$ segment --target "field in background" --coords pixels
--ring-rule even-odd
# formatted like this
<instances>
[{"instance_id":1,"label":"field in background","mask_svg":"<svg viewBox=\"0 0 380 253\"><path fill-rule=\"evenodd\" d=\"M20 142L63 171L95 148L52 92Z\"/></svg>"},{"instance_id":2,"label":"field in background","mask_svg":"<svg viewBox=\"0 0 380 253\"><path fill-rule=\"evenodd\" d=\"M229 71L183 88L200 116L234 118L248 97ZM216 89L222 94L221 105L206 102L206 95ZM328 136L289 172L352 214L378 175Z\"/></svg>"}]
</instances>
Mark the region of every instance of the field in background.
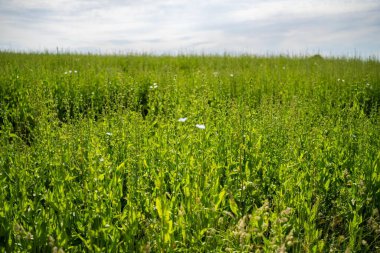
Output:
<instances>
[{"instance_id":1,"label":"field in background","mask_svg":"<svg viewBox=\"0 0 380 253\"><path fill-rule=\"evenodd\" d=\"M274 57L270 58L215 56L116 56L16 54L2 52L0 56L0 252L74 252L78 251L113 252L149 251L156 252L184 251L193 252L225 251L252 252L347 252L380 251L380 62L373 60Z\"/></svg>"}]
</instances>

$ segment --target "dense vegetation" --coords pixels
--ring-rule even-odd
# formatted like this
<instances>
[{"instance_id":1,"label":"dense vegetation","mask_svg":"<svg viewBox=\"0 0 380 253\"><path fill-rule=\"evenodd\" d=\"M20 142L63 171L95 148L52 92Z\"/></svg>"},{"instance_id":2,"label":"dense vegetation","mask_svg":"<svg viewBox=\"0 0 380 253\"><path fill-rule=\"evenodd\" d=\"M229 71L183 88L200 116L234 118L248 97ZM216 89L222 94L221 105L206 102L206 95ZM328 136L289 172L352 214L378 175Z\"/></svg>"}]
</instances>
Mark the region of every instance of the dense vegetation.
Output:
<instances>
[{"instance_id":1,"label":"dense vegetation","mask_svg":"<svg viewBox=\"0 0 380 253\"><path fill-rule=\"evenodd\" d=\"M251 252L335 252L380 251L380 63L376 60L342 59L327 59L317 57L183 56L118 56L19 54L2 52L0 56L0 252L75 252L79 251L112 252L150 251L155 252L185 251L192 252L226 251Z\"/></svg>"}]
</instances>

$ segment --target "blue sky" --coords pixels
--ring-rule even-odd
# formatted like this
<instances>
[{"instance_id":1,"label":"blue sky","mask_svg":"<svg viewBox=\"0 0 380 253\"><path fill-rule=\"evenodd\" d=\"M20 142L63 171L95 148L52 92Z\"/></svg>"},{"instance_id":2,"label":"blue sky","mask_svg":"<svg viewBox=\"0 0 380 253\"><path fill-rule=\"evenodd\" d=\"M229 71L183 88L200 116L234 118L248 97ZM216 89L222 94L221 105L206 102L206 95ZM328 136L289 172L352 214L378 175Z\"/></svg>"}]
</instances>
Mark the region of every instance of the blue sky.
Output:
<instances>
[{"instance_id":1,"label":"blue sky","mask_svg":"<svg viewBox=\"0 0 380 253\"><path fill-rule=\"evenodd\" d=\"M57 47L61 50L76 52L126 53L130 52L165 53L226 53L277 54L309 54L320 53L324 55L373 56L380 58L380 0L306 0L302 1L294 0L210 0L206 1L196 0L191 1L177 0L142 0L138 1L106 0L0 0L0 50L48 50L55 51Z\"/></svg>"}]
</instances>

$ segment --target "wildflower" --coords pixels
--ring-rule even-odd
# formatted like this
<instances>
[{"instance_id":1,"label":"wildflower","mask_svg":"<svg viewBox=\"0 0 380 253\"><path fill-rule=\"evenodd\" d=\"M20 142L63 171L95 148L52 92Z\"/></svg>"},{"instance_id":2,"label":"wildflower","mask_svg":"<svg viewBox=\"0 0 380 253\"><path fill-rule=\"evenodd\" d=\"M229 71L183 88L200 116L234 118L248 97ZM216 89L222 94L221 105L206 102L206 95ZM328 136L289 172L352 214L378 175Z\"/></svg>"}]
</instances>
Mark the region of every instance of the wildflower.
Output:
<instances>
[{"instance_id":1,"label":"wildflower","mask_svg":"<svg viewBox=\"0 0 380 253\"><path fill-rule=\"evenodd\" d=\"M72 71L74 70L68 70L70 71L65 71L64 73L65 75L75 73L75 74L79 72L76 70Z\"/></svg>"},{"instance_id":2,"label":"wildflower","mask_svg":"<svg viewBox=\"0 0 380 253\"><path fill-rule=\"evenodd\" d=\"M292 208L288 207L280 213L282 214L280 215L285 215L286 216L291 214L292 210Z\"/></svg>"},{"instance_id":3,"label":"wildflower","mask_svg":"<svg viewBox=\"0 0 380 253\"><path fill-rule=\"evenodd\" d=\"M111 136L112 136L112 133L111 132L107 132L106 135Z\"/></svg>"},{"instance_id":4,"label":"wildflower","mask_svg":"<svg viewBox=\"0 0 380 253\"><path fill-rule=\"evenodd\" d=\"M29 240L34 240L34 238L33 233L32 235L29 231L24 237L24 239Z\"/></svg>"},{"instance_id":5,"label":"wildflower","mask_svg":"<svg viewBox=\"0 0 380 253\"><path fill-rule=\"evenodd\" d=\"M234 73L233 75L231 72L230 77L234 77Z\"/></svg>"},{"instance_id":6,"label":"wildflower","mask_svg":"<svg viewBox=\"0 0 380 253\"><path fill-rule=\"evenodd\" d=\"M196 124L196 127L200 129L205 129L205 125L203 124Z\"/></svg>"},{"instance_id":7,"label":"wildflower","mask_svg":"<svg viewBox=\"0 0 380 253\"><path fill-rule=\"evenodd\" d=\"M100 158L99 161L99 162L103 162L104 160L104 158Z\"/></svg>"},{"instance_id":8,"label":"wildflower","mask_svg":"<svg viewBox=\"0 0 380 253\"><path fill-rule=\"evenodd\" d=\"M288 219L287 217L282 217L276 220L278 221L276 222L281 223L285 223L289 220Z\"/></svg>"},{"instance_id":9,"label":"wildflower","mask_svg":"<svg viewBox=\"0 0 380 253\"><path fill-rule=\"evenodd\" d=\"M53 237L49 235L48 238L49 243L48 241L48 243L50 247L53 247L55 245L55 241L54 237Z\"/></svg>"},{"instance_id":10,"label":"wildflower","mask_svg":"<svg viewBox=\"0 0 380 253\"><path fill-rule=\"evenodd\" d=\"M179 118L178 122L179 121L180 122L184 122L188 119L186 118Z\"/></svg>"},{"instance_id":11,"label":"wildflower","mask_svg":"<svg viewBox=\"0 0 380 253\"><path fill-rule=\"evenodd\" d=\"M158 87L157 83L153 83L153 85L149 87L151 88L149 89L157 89Z\"/></svg>"}]
</instances>

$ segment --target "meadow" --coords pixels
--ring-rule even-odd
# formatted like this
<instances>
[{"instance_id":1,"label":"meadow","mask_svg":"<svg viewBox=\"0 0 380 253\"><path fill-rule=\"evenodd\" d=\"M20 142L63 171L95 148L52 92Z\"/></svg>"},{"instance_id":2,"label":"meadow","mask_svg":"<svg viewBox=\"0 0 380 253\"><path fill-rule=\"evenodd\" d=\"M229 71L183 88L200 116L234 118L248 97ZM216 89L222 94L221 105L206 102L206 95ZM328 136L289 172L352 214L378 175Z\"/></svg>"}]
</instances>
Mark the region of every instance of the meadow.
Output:
<instances>
[{"instance_id":1,"label":"meadow","mask_svg":"<svg viewBox=\"0 0 380 253\"><path fill-rule=\"evenodd\" d=\"M380 252L380 61L372 59L270 56L180 56L124 55L28 54L0 52L0 252Z\"/></svg>"}]
</instances>

